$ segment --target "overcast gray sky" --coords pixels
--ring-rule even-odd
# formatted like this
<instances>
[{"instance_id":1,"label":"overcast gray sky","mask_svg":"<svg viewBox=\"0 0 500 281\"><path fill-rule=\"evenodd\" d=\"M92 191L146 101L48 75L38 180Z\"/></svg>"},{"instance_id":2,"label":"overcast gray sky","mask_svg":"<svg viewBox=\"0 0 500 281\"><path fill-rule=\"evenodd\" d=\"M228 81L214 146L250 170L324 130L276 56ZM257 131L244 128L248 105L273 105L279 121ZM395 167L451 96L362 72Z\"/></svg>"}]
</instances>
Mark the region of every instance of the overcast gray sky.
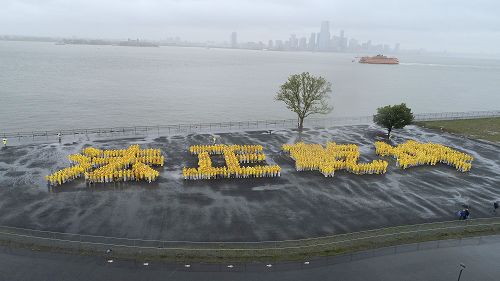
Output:
<instances>
[{"instance_id":1,"label":"overcast gray sky","mask_svg":"<svg viewBox=\"0 0 500 281\"><path fill-rule=\"evenodd\" d=\"M440 51L483 53L498 53L500 44L500 0L384 0L196 0L0 0L0 34L38 35L43 36L67 36L109 38L133 38L162 39L173 36L179 36L183 39L194 41L228 41L230 32L237 31L239 41L265 41L272 39L286 39L293 33L300 37L319 30L320 21L325 20L331 21L331 32L336 33L343 28L348 36L363 41L370 39L376 42L393 44L399 41L403 48L425 48L429 50Z\"/></svg>"}]
</instances>

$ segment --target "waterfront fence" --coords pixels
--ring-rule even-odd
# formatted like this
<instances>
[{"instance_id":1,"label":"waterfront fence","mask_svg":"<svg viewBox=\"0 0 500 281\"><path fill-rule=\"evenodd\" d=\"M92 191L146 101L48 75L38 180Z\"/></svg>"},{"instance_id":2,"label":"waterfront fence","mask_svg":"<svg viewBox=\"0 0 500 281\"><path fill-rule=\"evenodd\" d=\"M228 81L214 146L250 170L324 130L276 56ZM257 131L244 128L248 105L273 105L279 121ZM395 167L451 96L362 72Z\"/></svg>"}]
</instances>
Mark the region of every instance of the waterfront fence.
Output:
<instances>
[{"instance_id":1,"label":"waterfront fence","mask_svg":"<svg viewBox=\"0 0 500 281\"><path fill-rule=\"evenodd\" d=\"M105 137L157 135L155 136L200 133L211 133L241 131L263 130L268 131L283 129L290 129L297 128L297 119L281 119L279 120L231 121L227 122L200 123L169 125L135 126L74 129L48 130L16 132L4 132L0 133L3 138L12 139L20 141L25 140L29 141L46 140L50 140L57 139L58 135L64 136L83 137L89 138L89 136ZM500 110L498 111L481 111L459 112L425 113L415 114L415 121L455 120L462 119L474 119L481 118L500 117ZM304 126L311 128L355 125L372 124L373 116L357 116L353 117L308 118L304 121Z\"/></svg>"},{"instance_id":2,"label":"waterfront fence","mask_svg":"<svg viewBox=\"0 0 500 281\"><path fill-rule=\"evenodd\" d=\"M309 258L326 254L331 256L346 253L351 253L351 260L357 251L379 251L383 247L390 247L395 252L412 249L417 250L427 248L432 246L439 247L458 243L462 244L463 238L450 242L440 240L468 236L494 234L500 233L500 218L491 218L475 219L463 221L459 220L392 227L358 232L295 240L247 242L210 242L153 240L112 237L56 232L4 226L0 226L0 241L21 244L34 248L42 248L57 249L69 252L91 252L103 256L109 249L112 254L106 254L115 257L150 259L166 258L179 261L196 259L213 261L222 260L263 259L272 260L279 257L292 258Z\"/></svg>"}]
</instances>

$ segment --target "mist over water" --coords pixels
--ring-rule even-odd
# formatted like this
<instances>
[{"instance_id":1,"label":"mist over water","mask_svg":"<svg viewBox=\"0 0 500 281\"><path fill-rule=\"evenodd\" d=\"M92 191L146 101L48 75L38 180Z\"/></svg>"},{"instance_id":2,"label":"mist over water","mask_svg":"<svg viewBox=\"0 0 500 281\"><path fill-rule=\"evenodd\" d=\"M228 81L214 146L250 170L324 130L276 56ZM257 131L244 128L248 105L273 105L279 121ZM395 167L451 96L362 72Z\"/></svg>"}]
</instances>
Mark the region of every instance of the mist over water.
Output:
<instances>
[{"instance_id":1,"label":"mist over water","mask_svg":"<svg viewBox=\"0 0 500 281\"><path fill-rule=\"evenodd\" d=\"M329 116L352 116L371 115L380 106L405 102L417 113L430 112L483 110L498 110L500 103L500 60L489 59L442 57L399 57L401 65L368 65L351 62L356 54L293 52L282 52L172 47L142 48L111 46L55 45L51 43L14 42L0 41L0 131L14 131L186 123L296 118L282 103L274 101L275 92L289 75L306 71L323 76L333 84L332 103L335 111Z\"/></svg>"}]
</instances>

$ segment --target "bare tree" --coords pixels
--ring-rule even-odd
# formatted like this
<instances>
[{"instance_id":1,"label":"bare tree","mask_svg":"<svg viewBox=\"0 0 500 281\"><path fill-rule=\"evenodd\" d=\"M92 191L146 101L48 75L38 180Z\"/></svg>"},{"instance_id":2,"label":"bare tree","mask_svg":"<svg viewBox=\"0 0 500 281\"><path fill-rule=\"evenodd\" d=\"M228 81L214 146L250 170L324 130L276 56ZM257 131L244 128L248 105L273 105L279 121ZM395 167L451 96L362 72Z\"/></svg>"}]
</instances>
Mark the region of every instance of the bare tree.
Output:
<instances>
[{"instance_id":1,"label":"bare tree","mask_svg":"<svg viewBox=\"0 0 500 281\"><path fill-rule=\"evenodd\" d=\"M282 85L276 95L275 100L282 101L286 104L287 108L296 113L298 117L298 130L302 132L304 119L313 114L328 114L334 109L328 105L328 99L330 98L331 88L331 83L327 81L321 76L316 77L306 72L302 72L304 73L291 75L286 82Z\"/></svg>"}]
</instances>

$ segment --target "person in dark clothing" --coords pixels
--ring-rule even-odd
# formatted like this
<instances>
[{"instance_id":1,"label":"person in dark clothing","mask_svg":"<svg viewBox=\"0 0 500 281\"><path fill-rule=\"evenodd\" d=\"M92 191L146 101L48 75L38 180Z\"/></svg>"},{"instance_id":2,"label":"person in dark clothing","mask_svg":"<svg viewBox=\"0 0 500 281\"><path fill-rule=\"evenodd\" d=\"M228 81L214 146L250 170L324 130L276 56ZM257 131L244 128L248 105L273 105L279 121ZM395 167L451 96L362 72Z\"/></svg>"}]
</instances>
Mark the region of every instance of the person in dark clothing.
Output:
<instances>
[{"instance_id":1,"label":"person in dark clothing","mask_svg":"<svg viewBox=\"0 0 500 281\"><path fill-rule=\"evenodd\" d=\"M499 202L494 202L493 204L494 210L495 215L497 210L499 207Z\"/></svg>"},{"instance_id":2,"label":"person in dark clothing","mask_svg":"<svg viewBox=\"0 0 500 281\"><path fill-rule=\"evenodd\" d=\"M464 209L458 212L457 211L457 215L458 215L460 220L464 220L468 219L468 218L470 214L470 212L468 208L464 208Z\"/></svg>"},{"instance_id":3,"label":"person in dark clothing","mask_svg":"<svg viewBox=\"0 0 500 281\"><path fill-rule=\"evenodd\" d=\"M468 208L465 208L463 211L463 219L465 220L469 218L470 213Z\"/></svg>"},{"instance_id":4,"label":"person in dark clothing","mask_svg":"<svg viewBox=\"0 0 500 281\"><path fill-rule=\"evenodd\" d=\"M457 212L458 215L460 220L463 220L464 218L464 210L461 210Z\"/></svg>"}]
</instances>

